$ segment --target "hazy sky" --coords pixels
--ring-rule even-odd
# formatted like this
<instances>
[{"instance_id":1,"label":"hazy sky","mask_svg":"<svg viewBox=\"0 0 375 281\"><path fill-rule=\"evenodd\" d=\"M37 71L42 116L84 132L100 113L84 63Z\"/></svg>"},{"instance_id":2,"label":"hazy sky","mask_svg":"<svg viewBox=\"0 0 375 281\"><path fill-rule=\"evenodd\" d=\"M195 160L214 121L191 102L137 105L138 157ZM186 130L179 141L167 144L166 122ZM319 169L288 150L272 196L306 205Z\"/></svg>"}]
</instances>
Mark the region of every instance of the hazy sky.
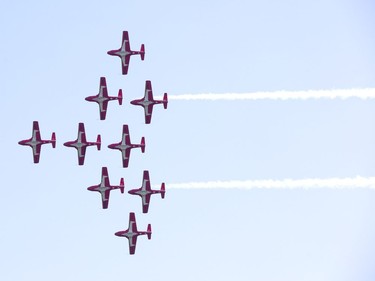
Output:
<instances>
[{"instance_id":1,"label":"hazy sky","mask_svg":"<svg viewBox=\"0 0 375 281\"><path fill-rule=\"evenodd\" d=\"M167 110L155 106L152 123L145 126L142 108L129 105L129 101L143 96L145 80L151 80L155 94L244 93L261 91L375 88L374 2L369 0L267 1L57 1L5 1L0 2L2 109L0 114L3 133L0 137L2 156L3 201L0 208L2 226L0 232L0 280L144 280L166 280L351 281L374 280L375 236L375 193L370 189L268 190L260 189L168 190L168 183L222 180L290 179L374 176L375 163L374 100L242 101L170 101ZM141 186L143 170L149 169L152 183L166 182L166 197L153 196L148 214L142 214L140 198L112 191L108 210L101 210L100 194L85 190L88 186L99 184L102 166L108 167L111 183L116 184L124 177L126 191ZM107 50L120 48L122 30L129 30L131 49L138 49L143 42L146 48L145 60L132 56L128 76L121 75L120 59L106 55ZM88 147L84 167L77 166L77 152L63 146L64 142L76 139L78 122L84 122L88 140L95 140L97 133L102 135L102 152ZM106 76L109 95L116 95L119 88L123 89L124 101L123 106L110 102L105 122L99 120L98 105L84 101L85 96L98 94L100 76ZM146 152L132 151L129 168L122 168L120 152L107 149L108 144L121 141L122 124L128 124L132 142L139 142L143 135L146 139ZM17 144L19 140L30 138L33 120L38 120L43 139L56 132L57 147L43 146L39 165L33 164L31 149ZM152 241L139 236L135 256L129 256L127 239L114 236L115 231L127 229L130 211L135 211L139 230L144 230L150 222L153 229Z\"/></svg>"}]
</instances>

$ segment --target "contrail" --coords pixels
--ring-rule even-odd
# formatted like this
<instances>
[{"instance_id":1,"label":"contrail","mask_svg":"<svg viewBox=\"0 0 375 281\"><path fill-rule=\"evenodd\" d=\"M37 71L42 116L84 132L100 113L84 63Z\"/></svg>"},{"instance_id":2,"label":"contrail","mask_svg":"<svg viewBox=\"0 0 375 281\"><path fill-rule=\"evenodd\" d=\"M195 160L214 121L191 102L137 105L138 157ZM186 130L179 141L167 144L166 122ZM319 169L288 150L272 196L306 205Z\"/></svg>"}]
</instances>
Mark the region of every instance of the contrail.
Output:
<instances>
[{"instance_id":1,"label":"contrail","mask_svg":"<svg viewBox=\"0 0 375 281\"><path fill-rule=\"evenodd\" d=\"M272 179L265 180L225 181L190 182L182 183L167 183L167 189L356 189L360 188L371 189L375 189L375 177L365 177L357 176L352 178L329 178L323 179L317 178L295 179L272 180Z\"/></svg>"},{"instance_id":2,"label":"contrail","mask_svg":"<svg viewBox=\"0 0 375 281\"><path fill-rule=\"evenodd\" d=\"M220 100L290 100L324 99L340 99L357 98L366 100L367 99L375 99L375 88L365 88L363 89L343 89L321 90L293 91L284 91L264 92L242 93L210 93L192 94L170 95L168 97L169 100L185 100L189 101L200 100L209 100L213 101Z\"/></svg>"}]
</instances>

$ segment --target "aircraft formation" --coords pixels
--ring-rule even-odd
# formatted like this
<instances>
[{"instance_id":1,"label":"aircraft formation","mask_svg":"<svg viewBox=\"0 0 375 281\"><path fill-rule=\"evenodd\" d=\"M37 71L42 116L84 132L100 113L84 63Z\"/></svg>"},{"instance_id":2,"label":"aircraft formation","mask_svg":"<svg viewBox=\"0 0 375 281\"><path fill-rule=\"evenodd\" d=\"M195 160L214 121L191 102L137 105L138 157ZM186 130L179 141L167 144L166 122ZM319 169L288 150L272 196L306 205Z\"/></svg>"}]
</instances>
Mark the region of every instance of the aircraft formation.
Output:
<instances>
[{"instance_id":1,"label":"aircraft formation","mask_svg":"<svg viewBox=\"0 0 375 281\"><path fill-rule=\"evenodd\" d=\"M143 154L145 151L145 139L143 136L139 144L131 143L128 124L124 124L122 130L121 141L117 143L113 143L106 146L110 149L121 151L122 165L123 168L128 168L131 149L140 148ZM87 187L87 190L101 193L101 203L102 209L107 209L109 205L110 191L119 189L122 194L125 190L125 185L124 178L121 178L119 185L111 185L107 167L102 167L101 174L101 179L99 184ZM100 134L97 135L96 141L87 141L84 123L79 123L77 139L65 142L63 146L76 148L77 152L79 166L84 165L87 146L96 146L97 150L101 150L102 143ZM120 106L123 100L122 90L120 88L117 96L108 96L106 77L100 77L99 91L97 95L85 97L86 101L98 103L100 120L105 120L109 101L117 100ZM146 80L144 98L132 100L130 104L144 107L145 124L150 124L154 105L161 104L167 109L168 100L167 93L164 93L162 100L154 100L151 81ZM32 132L31 138L19 141L20 145L28 146L32 147L33 161L35 164L39 163L42 145L51 143L53 148L56 148L56 134L53 132L50 140L42 140L38 121L33 121ZM132 189L127 192L131 195L137 195L141 197L142 201L142 213L148 213L150 203L151 195L156 194L160 194L163 199L165 195L165 183L161 184L160 190L152 190L151 185L149 171L145 170L143 173L142 186L136 189ZM127 31L123 31L122 38L122 43L119 49L108 51L108 55L120 57L121 61L123 76L128 73L130 58L133 55L140 55L142 61L145 56L145 48L143 43L139 51L130 50L129 36ZM151 224L148 224L146 231L139 231L137 227L135 213L130 211L128 229L115 232L115 235L119 237L127 237L129 244L129 252L132 256L136 250L137 237L141 235L147 235L148 239L151 239Z\"/></svg>"}]
</instances>

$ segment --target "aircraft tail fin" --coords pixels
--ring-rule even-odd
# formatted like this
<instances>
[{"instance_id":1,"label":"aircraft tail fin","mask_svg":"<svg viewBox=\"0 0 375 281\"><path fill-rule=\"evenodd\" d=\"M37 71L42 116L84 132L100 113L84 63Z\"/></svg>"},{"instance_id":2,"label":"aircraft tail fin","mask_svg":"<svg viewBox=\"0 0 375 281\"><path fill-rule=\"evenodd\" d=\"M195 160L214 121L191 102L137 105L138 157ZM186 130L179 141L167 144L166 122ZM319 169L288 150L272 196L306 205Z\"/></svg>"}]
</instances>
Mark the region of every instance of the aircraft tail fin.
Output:
<instances>
[{"instance_id":1,"label":"aircraft tail fin","mask_svg":"<svg viewBox=\"0 0 375 281\"><path fill-rule=\"evenodd\" d=\"M118 95L118 99L119 105L122 105L123 98L122 93L122 89L119 89Z\"/></svg>"},{"instance_id":2,"label":"aircraft tail fin","mask_svg":"<svg viewBox=\"0 0 375 281\"><path fill-rule=\"evenodd\" d=\"M52 147L55 148L56 146L56 137L55 132L53 132L51 138Z\"/></svg>"},{"instance_id":3,"label":"aircraft tail fin","mask_svg":"<svg viewBox=\"0 0 375 281\"><path fill-rule=\"evenodd\" d=\"M165 183L162 183L161 186L161 198L163 198L164 200L165 194Z\"/></svg>"},{"instance_id":4,"label":"aircraft tail fin","mask_svg":"<svg viewBox=\"0 0 375 281\"><path fill-rule=\"evenodd\" d=\"M96 146L97 144L97 149L100 150L101 150L101 138L100 134L98 134L96 144L97 142Z\"/></svg>"},{"instance_id":5,"label":"aircraft tail fin","mask_svg":"<svg viewBox=\"0 0 375 281\"><path fill-rule=\"evenodd\" d=\"M121 193L124 193L124 178L121 178L120 181L120 189Z\"/></svg>"},{"instance_id":6,"label":"aircraft tail fin","mask_svg":"<svg viewBox=\"0 0 375 281\"><path fill-rule=\"evenodd\" d=\"M142 44L140 50L140 54L142 62L144 59L145 53L145 49L144 44Z\"/></svg>"},{"instance_id":7,"label":"aircraft tail fin","mask_svg":"<svg viewBox=\"0 0 375 281\"><path fill-rule=\"evenodd\" d=\"M151 228L151 224L148 224L147 231L147 235L148 239L151 239L152 232Z\"/></svg>"},{"instance_id":8,"label":"aircraft tail fin","mask_svg":"<svg viewBox=\"0 0 375 281\"><path fill-rule=\"evenodd\" d=\"M168 100L167 93L164 93L163 99L163 103L164 109L167 109Z\"/></svg>"},{"instance_id":9,"label":"aircraft tail fin","mask_svg":"<svg viewBox=\"0 0 375 281\"><path fill-rule=\"evenodd\" d=\"M141 150L143 154L145 151L145 139L146 138L142 137L141 142Z\"/></svg>"}]
</instances>

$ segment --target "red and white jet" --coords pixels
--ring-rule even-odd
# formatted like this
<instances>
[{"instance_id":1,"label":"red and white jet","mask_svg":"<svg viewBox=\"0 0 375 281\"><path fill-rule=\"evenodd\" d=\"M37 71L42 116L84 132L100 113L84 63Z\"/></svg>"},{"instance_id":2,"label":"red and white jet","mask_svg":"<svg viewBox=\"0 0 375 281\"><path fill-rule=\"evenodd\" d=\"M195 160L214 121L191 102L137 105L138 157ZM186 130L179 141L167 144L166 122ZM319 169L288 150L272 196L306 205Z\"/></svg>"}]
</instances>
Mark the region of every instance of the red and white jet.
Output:
<instances>
[{"instance_id":1,"label":"red and white jet","mask_svg":"<svg viewBox=\"0 0 375 281\"><path fill-rule=\"evenodd\" d=\"M128 239L129 243L129 251L132 256L135 252L137 240L138 235L143 235L147 234L148 239L151 239L152 230L151 229L151 224L148 224L147 231L138 231L137 228L135 215L132 211L129 215L129 226L127 230L121 231L116 232L115 235L121 237L125 237Z\"/></svg>"},{"instance_id":2,"label":"red and white jet","mask_svg":"<svg viewBox=\"0 0 375 281\"><path fill-rule=\"evenodd\" d=\"M119 89L118 96L108 96L108 92L107 87L106 80L105 76L100 78L100 83L99 92L97 95L93 96L89 96L84 99L87 101L94 102L98 103L99 106L100 120L105 120L107 110L108 102L112 100L118 100L120 106L122 103L122 89Z\"/></svg>"},{"instance_id":3,"label":"red and white jet","mask_svg":"<svg viewBox=\"0 0 375 281\"><path fill-rule=\"evenodd\" d=\"M141 143L139 144L132 144L130 140L128 125L123 125L122 138L121 142L108 145L108 148L120 150L122 154L122 158L123 166L124 168L128 167L131 149L140 147L143 154L145 150L145 139L143 136L141 139Z\"/></svg>"},{"instance_id":4,"label":"red and white jet","mask_svg":"<svg viewBox=\"0 0 375 281\"><path fill-rule=\"evenodd\" d=\"M151 81L147 80L145 86L145 94L143 98L141 99L132 100L130 104L142 106L144 108L145 118L145 122L146 124L150 124L152 115L153 107L155 104L161 104L161 102L166 110L168 102L167 93L164 93L163 100L154 100L153 95Z\"/></svg>"},{"instance_id":5,"label":"red and white jet","mask_svg":"<svg viewBox=\"0 0 375 281\"><path fill-rule=\"evenodd\" d=\"M128 31L123 31L122 42L121 48L120 49L108 51L107 54L111 55L112 56L117 56L121 58L122 66L122 74L125 75L128 73L128 69L130 60L130 56L139 54L141 58L141 60L144 60L145 53L145 49L144 44L141 44L141 46L140 51L132 51L130 47Z\"/></svg>"},{"instance_id":6,"label":"red and white jet","mask_svg":"<svg viewBox=\"0 0 375 281\"><path fill-rule=\"evenodd\" d=\"M29 146L32 148L33 152L34 163L39 163L41 149L41 145L51 143L53 148L55 148L56 144L56 139L55 132L52 133L51 140L42 140L41 137L38 121L33 121L32 137L30 139L22 140L18 142L20 145L24 145Z\"/></svg>"},{"instance_id":7,"label":"red and white jet","mask_svg":"<svg viewBox=\"0 0 375 281\"><path fill-rule=\"evenodd\" d=\"M101 146L101 138L100 134L98 134L96 142L87 142L86 137L84 123L79 123L78 130L78 136L76 140L74 141L69 141L64 143L64 146L76 148L78 153L78 162L79 166L84 164L86 149L89 145L90 146L96 145L98 150L100 150Z\"/></svg>"},{"instance_id":8,"label":"red and white jet","mask_svg":"<svg viewBox=\"0 0 375 281\"><path fill-rule=\"evenodd\" d=\"M96 191L101 193L102 202L102 206L103 210L108 208L109 199L111 190L120 189L121 193L124 193L124 180L122 177L120 180L120 185L118 186L114 186L110 185L110 182L107 167L102 167L101 183L98 185L91 186L87 188L90 191Z\"/></svg>"},{"instance_id":9,"label":"red and white jet","mask_svg":"<svg viewBox=\"0 0 375 281\"><path fill-rule=\"evenodd\" d=\"M147 213L148 211L151 195L155 194L160 193L162 198L166 197L165 196L165 183L161 183L161 189L159 190L152 190L151 187L149 175L149 171L145 170L143 174L143 178L142 185L139 189L133 189L128 191L129 194L135 195L139 195L142 199L142 205L143 213Z\"/></svg>"}]
</instances>

